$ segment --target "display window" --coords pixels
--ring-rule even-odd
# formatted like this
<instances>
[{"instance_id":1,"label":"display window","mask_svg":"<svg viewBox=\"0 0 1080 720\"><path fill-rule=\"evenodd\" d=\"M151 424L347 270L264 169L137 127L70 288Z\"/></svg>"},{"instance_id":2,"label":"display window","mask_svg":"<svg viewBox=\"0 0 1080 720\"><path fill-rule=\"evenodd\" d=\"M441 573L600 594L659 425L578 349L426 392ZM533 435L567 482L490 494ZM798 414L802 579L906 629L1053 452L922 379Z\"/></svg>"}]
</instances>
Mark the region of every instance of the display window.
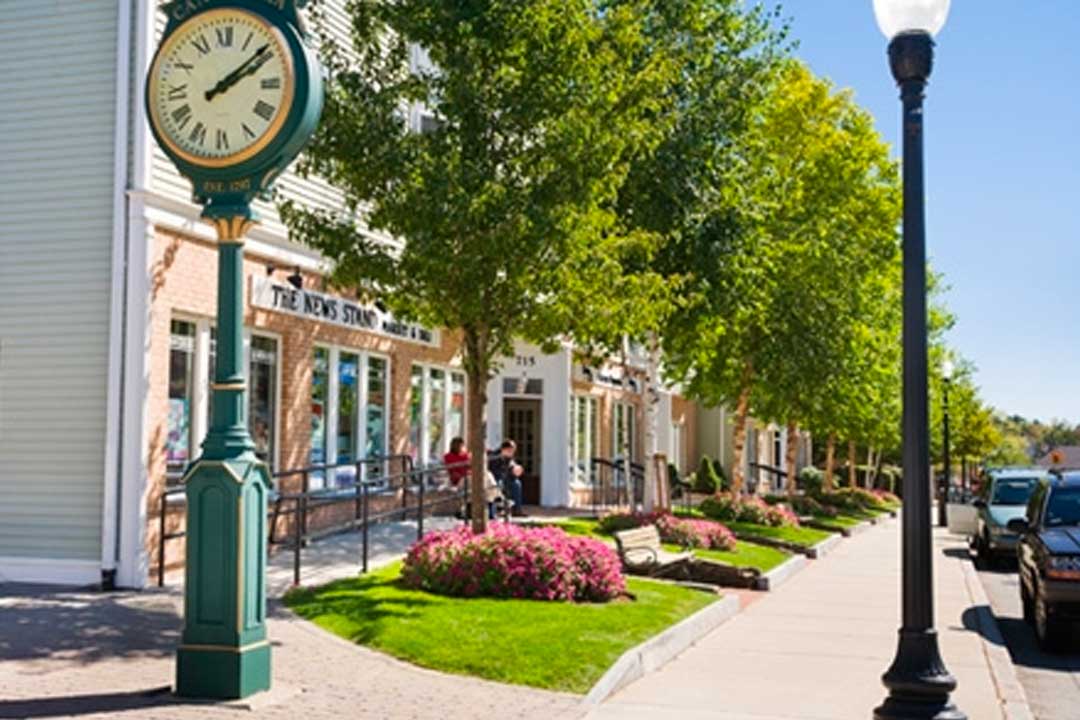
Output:
<instances>
[{"instance_id":1,"label":"display window","mask_svg":"<svg viewBox=\"0 0 1080 720\"><path fill-rule=\"evenodd\" d=\"M174 481L182 477L188 464L194 460L205 436L213 421L212 383L216 370L216 331L209 320L174 319L170 324L169 401L166 441L167 478ZM245 332L244 342L247 361L248 401L245 417L255 446L255 455L272 468L276 468L277 413L280 383L280 344L278 338L268 335Z\"/></svg>"},{"instance_id":2,"label":"display window","mask_svg":"<svg viewBox=\"0 0 1080 720\"><path fill-rule=\"evenodd\" d=\"M311 410L311 465L343 465L325 472L317 471L310 473L310 488L331 486L348 487L355 483L357 476L356 462L385 456L388 445L388 428L389 360L385 357L337 347L315 347ZM360 472L378 475L386 471L382 463L363 463Z\"/></svg>"},{"instance_id":3,"label":"display window","mask_svg":"<svg viewBox=\"0 0 1080 720\"><path fill-rule=\"evenodd\" d=\"M593 470L591 460L598 453L598 399L587 395L576 395L571 398L570 413L570 453L571 483L578 486L589 486L593 480Z\"/></svg>"},{"instance_id":4,"label":"display window","mask_svg":"<svg viewBox=\"0 0 1080 720\"><path fill-rule=\"evenodd\" d=\"M465 437L466 427L466 379L463 373L435 366L415 364L411 367L410 384L410 402L409 453L416 465L429 465L441 463L453 437Z\"/></svg>"},{"instance_id":5,"label":"display window","mask_svg":"<svg viewBox=\"0 0 1080 720\"><path fill-rule=\"evenodd\" d=\"M165 447L166 471L168 479L180 478L193 457L192 419L194 394L193 377L195 353L196 327L194 323L181 320L172 320L170 328L168 407Z\"/></svg>"}]
</instances>

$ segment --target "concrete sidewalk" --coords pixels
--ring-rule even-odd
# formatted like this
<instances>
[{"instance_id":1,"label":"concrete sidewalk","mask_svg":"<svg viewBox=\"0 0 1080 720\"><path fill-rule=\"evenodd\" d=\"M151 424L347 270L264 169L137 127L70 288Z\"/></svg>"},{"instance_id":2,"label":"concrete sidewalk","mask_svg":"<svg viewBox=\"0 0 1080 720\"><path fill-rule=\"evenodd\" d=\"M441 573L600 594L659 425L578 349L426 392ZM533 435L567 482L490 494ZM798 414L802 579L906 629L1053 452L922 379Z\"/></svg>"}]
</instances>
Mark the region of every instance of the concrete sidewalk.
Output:
<instances>
[{"instance_id":1,"label":"concrete sidewalk","mask_svg":"<svg viewBox=\"0 0 1080 720\"><path fill-rule=\"evenodd\" d=\"M880 677L894 656L898 626L900 578L899 523L893 520L843 543L833 554L813 564L778 591L754 603L662 669L624 689L588 715L597 720L697 720L867 720L886 695ZM940 533L935 535L935 583L937 590L937 623L946 664L960 683L953 700L973 720L996 720L1006 717L986 642L978 631L977 609L984 601L971 590L965 576L966 550L963 540Z\"/></svg>"}]
</instances>

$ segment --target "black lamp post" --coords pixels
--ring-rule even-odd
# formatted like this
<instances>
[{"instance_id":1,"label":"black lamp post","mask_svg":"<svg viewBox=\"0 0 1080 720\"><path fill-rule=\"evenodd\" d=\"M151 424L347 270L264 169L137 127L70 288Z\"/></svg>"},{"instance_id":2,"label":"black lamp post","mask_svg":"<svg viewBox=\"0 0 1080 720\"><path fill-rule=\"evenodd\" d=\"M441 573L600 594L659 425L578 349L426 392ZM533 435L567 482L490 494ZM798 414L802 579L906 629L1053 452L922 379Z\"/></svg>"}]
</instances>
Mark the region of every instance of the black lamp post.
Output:
<instances>
[{"instance_id":1,"label":"black lamp post","mask_svg":"<svg viewBox=\"0 0 1080 720\"><path fill-rule=\"evenodd\" d=\"M890 40L889 55L892 72L901 90L903 109L903 483L904 490L902 583L903 615L896 657L882 679L890 694L874 712L874 720L966 720L966 716L951 703L950 694L957 685L941 657L934 622L928 405L927 315L924 193L923 176L923 93L932 68L934 42L932 36L942 28L949 9L949 0L874 0L875 14L883 32Z\"/></svg>"},{"instance_id":2,"label":"black lamp post","mask_svg":"<svg viewBox=\"0 0 1080 720\"><path fill-rule=\"evenodd\" d=\"M938 523L940 527L947 527L948 523L947 510L948 496L951 483L950 443L949 422L949 393L953 372L953 366L950 360L946 359L942 365L943 397L943 476L939 492Z\"/></svg>"}]
</instances>

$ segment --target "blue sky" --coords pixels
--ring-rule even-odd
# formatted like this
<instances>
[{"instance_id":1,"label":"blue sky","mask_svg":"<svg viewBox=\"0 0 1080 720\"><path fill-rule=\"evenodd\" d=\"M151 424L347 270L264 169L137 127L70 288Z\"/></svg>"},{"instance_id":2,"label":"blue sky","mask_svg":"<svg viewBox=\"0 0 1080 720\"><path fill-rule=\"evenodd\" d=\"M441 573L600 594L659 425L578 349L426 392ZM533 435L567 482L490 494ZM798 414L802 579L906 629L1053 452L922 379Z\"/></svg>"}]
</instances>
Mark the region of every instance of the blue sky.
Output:
<instances>
[{"instance_id":1,"label":"blue sky","mask_svg":"<svg viewBox=\"0 0 1080 720\"><path fill-rule=\"evenodd\" d=\"M1080 61L1074 48L1080 25L1080 3L1075 0L953 0L949 21L938 38L937 62L927 96L926 119L928 247L932 262L951 288L945 298L958 319L949 343L978 366L977 380L988 403L1005 411L1043 419L1058 417L1080 423L1080 206ZM838 86L853 88L858 102L874 114L880 131L898 154L899 104L885 55L886 41L875 24L871 0L784 0L784 12L793 19L793 34L800 44L795 53Z\"/></svg>"}]
</instances>

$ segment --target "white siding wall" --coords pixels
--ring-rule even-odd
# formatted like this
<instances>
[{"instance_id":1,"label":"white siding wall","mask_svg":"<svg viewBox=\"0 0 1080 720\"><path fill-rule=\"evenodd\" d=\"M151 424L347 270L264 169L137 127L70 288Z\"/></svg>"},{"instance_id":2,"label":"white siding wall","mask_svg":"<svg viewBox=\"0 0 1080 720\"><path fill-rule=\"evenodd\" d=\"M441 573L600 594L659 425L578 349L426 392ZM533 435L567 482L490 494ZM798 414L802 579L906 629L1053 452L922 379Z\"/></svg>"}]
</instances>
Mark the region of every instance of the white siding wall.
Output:
<instances>
[{"instance_id":1,"label":"white siding wall","mask_svg":"<svg viewBox=\"0 0 1080 720\"><path fill-rule=\"evenodd\" d=\"M0 34L0 96L4 99L0 120L0 283L4 299L0 307L0 558L39 558L96 563L100 561L112 224L117 12L116 0L4 0Z\"/></svg>"}]
</instances>

